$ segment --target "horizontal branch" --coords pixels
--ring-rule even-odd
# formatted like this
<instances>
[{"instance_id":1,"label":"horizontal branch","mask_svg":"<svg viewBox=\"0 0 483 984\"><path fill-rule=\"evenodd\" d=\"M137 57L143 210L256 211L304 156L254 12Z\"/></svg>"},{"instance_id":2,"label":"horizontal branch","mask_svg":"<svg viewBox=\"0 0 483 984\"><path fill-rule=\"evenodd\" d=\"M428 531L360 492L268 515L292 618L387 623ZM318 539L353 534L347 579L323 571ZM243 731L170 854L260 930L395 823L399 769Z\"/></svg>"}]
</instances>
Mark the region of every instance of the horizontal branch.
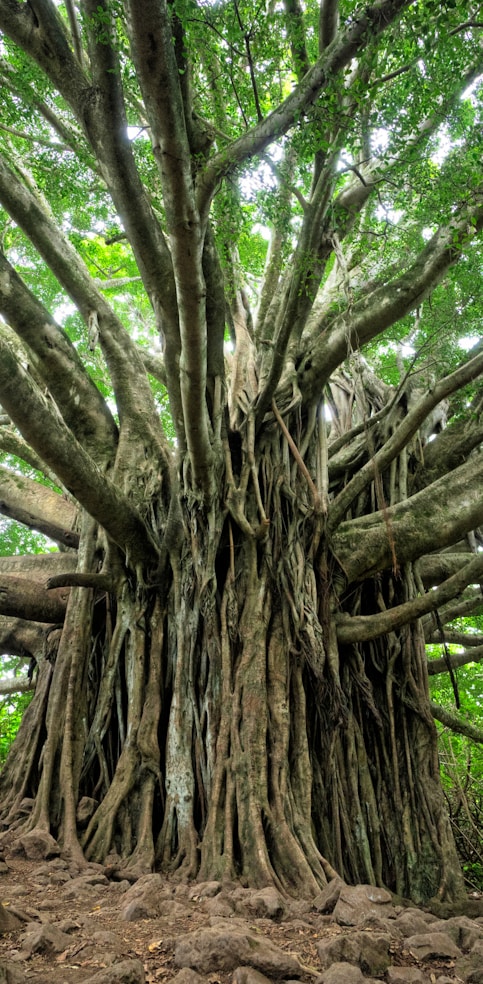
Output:
<instances>
[{"instance_id":1,"label":"horizontal branch","mask_svg":"<svg viewBox=\"0 0 483 984\"><path fill-rule=\"evenodd\" d=\"M439 609L438 614L438 622L444 626L456 620L482 614L483 612L483 591L479 586L467 590L461 599L456 599ZM423 618L422 624L425 640L426 642L433 641L433 635L438 628L436 618L432 613ZM441 642L440 636L434 641Z\"/></svg>"},{"instance_id":2,"label":"horizontal branch","mask_svg":"<svg viewBox=\"0 0 483 984\"><path fill-rule=\"evenodd\" d=\"M478 743L483 744L483 729L477 727L446 710L433 702L430 702L430 709L433 717L446 727L456 733L461 734Z\"/></svg>"},{"instance_id":3,"label":"horizontal branch","mask_svg":"<svg viewBox=\"0 0 483 984\"><path fill-rule=\"evenodd\" d=\"M483 644L471 650L456 654L451 654L447 658L430 659L427 664L428 672L430 676L449 672L448 662L453 670L459 667L473 663L480 663L483 659Z\"/></svg>"},{"instance_id":4,"label":"horizontal branch","mask_svg":"<svg viewBox=\"0 0 483 984\"><path fill-rule=\"evenodd\" d=\"M11 616L0 615L0 653L27 659L33 656L36 658L48 653L48 643L53 634L58 637L59 631L58 627L61 623L48 624Z\"/></svg>"},{"instance_id":5,"label":"horizontal branch","mask_svg":"<svg viewBox=\"0 0 483 984\"><path fill-rule=\"evenodd\" d=\"M46 583L49 578L61 573L72 572L77 568L77 554L73 552L50 552L43 554L28 554L22 555L18 554L7 556L0 556L0 572L14 574L19 577L26 576L39 582Z\"/></svg>"},{"instance_id":6,"label":"horizontal branch","mask_svg":"<svg viewBox=\"0 0 483 984\"><path fill-rule=\"evenodd\" d=\"M105 574L92 572L85 573L72 571L50 577L47 582L46 586L48 590L69 586L92 588L106 592L113 590L114 586L114 582L112 578Z\"/></svg>"},{"instance_id":7,"label":"horizontal branch","mask_svg":"<svg viewBox=\"0 0 483 984\"><path fill-rule=\"evenodd\" d=\"M478 648L483 645L483 635L479 634L472 635L466 632L459 632L449 628L442 631L436 627L434 631L425 641L430 644L439 644L445 642L452 645L464 646L466 649L473 648Z\"/></svg>"},{"instance_id":8,"label":"horizontal branch","mask_svg":"<svg viewBox=\"0 0 483 984\"><path fill-rule=\"evenodd\" d=\"M64 497L33 480L0 465L0 513L69 547L77 547L79 540L78 534L74 529L77 513L76 505Z\"/></svg>"},{"instance_id":9,"label":"horizontal branch","mask_svg":"<svg viewBox=\"0 0 483 984\"><path fill-rule=\"evenodd\" d=\"M41 585L24 577L17 577L6 574L0 574L0 614L38 622L59 623L64 620L69 592L66 588L59 588L54 591L49 591Z\"/></svg>"},{"instance_id":10,"label":"horizontal branch","mask_svg":"<svg viewBox=\"0 0 483 984\"><path fill-rule=\"evenodd\" d=\"M9 677L0 678L0 696L4 696L28 692L34 690L36 685L35 681L26 676Z\"/></svg>"},{"instance_id":11,"label":"horizontal branch","mask_svg":"<svg viewBox=\"0 0 483 984\"><path fill-rule=\"evenodd\" d=\"M393 566L394 552L400 565L454 544L469 532L483 524L483 498L480 491L483 478L483 454L476 454L464 464L406 500L388 508L357 519L341 523L333 536L332 546L335 555L346 575L349 584Z\"/></svg>"},{"instance_id":12,"label":"horizontal branch","mask_svg":"<svg viewBox=\"0 0 483 984\"><path fill-rule=\"evenodd\" d=\"M444 552L437 554L433 554L422 557L416 561L414 566L415 572L420 578L425 588L429 588L441 583L463 568L471 556L471 551L458 553Z\"/></svg>"},{"instance_id":13,"label":"horizontal branch","mask_svg":"<svg viewBox=\"0 0 483 984\"><path fill-rule=\"evenodd\" d=\"M459 595L467 585L483 581L483 555L478 555L459 572L451 577L441 585L424 595L402 604L373 615L363 616L353 616L342 614L336 616L337 638L341 644L361 642L374 639L394 631L428 613L436 610L441 606Z\"/></svg>"}]
</instances>

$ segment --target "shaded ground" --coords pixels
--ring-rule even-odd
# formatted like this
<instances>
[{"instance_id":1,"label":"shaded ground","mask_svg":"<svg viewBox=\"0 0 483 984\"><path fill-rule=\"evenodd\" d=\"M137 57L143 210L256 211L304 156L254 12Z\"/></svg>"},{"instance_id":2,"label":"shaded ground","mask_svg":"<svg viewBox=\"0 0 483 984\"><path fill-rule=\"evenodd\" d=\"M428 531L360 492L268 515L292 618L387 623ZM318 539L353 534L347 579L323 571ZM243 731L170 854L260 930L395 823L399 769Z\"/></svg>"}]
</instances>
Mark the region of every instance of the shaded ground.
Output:
<instances>
[{"instance_id":1,"label":"shaded ground","mask_svg":"<svg viewBox=\"0 0 483 984\"><path fill-rule=\"evenodd\" d=\"M331 980L322 951L327 941L363 933L367 938L390 935L388 966L381 972L374 964L366 980L431 982L466 981L480 983L476 962L463 968L461 956L441 955L420 959L408 941L417 929L442 929L435 915L378 903L356 912L357 925L350 927L334 921L337 913L326 912L335 903L322 897L313 903L282 900L272 889L257 893L233 885L224 887L212 882L204 886L182 886L159 876L146 876L135 884L106 878L106 869L99 865L89 865L82 873L59 858L42 862L9 857L0 878L0 898L7 910L21 919L20 927L0 937L0 982L28 981L32 984L71 984L88 981L103 968L111 968L112 977L106 976L105 981L116 980L114 968L132 957L141 962L147 984L171 981L187 963L181 960L180 940L196 930L216 929L214 948L219 955L228 928L253 934L263 950L271 941L281 955L280 972L275 963L268 979L287 978L282 955L296 957L302 967L294 974L305 984ZM483 959L483 900L474 899L467 904L471 919L463 917L466 934L461 929L451 934L462 954L468 954L479 939ZM214 951L212 962L190 962L208 984L231 984L237 964L228 968ZM340 982L352 980L352 968L347 964L346 978L342 968ZM9 975L2 977L1 965L10 967ZM188 952L195 953L188 936ZM410 973L400 977L403 967ZM183 984L189 984L184 970ZM449 919L448 930L456 922Z\"/></svg>"}]
</instances>

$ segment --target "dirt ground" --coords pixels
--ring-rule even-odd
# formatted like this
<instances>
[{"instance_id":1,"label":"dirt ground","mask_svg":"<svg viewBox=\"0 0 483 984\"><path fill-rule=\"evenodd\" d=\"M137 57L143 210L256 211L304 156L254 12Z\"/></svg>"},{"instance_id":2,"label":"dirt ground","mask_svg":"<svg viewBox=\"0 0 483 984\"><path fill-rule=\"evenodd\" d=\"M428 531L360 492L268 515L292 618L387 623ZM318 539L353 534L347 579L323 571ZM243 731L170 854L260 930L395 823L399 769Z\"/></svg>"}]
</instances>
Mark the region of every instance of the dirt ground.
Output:
<instances>
[{"instance_id":1,"label":"dirt ground","mask_svg":"<svg viewBox=\"0 0 483 984\"><path fill-rule=\"evenodd\" d=\"M167 882L166 886L173 902L166 905L162 915L127 921L125 915L126 904L125 897L131 886L126 882L113 881L77 887L78 879L69 892L72 874L61 868L59 860L41 863L10 857L7 862L8 869L0 876L0 899L9 910L23 918L22 929L0 936L0 968L4 961L12 961L32 984L70 984L87 981L102 968L129 958L141 960L144 966L147 984L167 983L180 971L174 964L174 949L177 938L201 927L209 927L214 911L214 900L200 897L195 886L175 886ZM249 918L250 926L282 949L295 955L306 969L302 982L313 984L321 973L316 946L320 940L343 931L340 927L307 906L301 905L298 912L292 905L281 922L266 918ZM443 977L458 981L452 960L425 962L423 966L403 952L403 942L396 941L392 946L393 965L421 968L429 984ZM42 926L53 925L68 935L67 945L59 952L25 942L26 933ZM209 984L231 984L232 972L225 974L212 973L204 978Z\"/></svg>"}]
</instances>

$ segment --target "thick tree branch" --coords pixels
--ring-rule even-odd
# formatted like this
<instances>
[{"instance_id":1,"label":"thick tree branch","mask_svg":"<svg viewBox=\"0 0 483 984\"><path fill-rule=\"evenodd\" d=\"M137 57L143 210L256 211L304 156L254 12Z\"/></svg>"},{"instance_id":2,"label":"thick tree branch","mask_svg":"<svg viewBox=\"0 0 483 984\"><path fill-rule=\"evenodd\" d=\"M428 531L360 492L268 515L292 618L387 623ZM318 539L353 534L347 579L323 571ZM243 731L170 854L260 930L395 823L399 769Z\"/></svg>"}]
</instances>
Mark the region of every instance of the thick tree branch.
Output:
<instances>
[{"instance_id":1,"label":"thick tree branch","mask_svg":"<svg viewBox=\"0 0 483 984\"><path fill-rule=\"evenodd\" d=\"M396 630L430 612L434 611L460 594L468 584L472 584L483 580L483 555L478 555L461 570L438 587L422 596L374 615L360 616L337 615L336 620L338 641L343 644L367 641Z\"/></svg>"},{"instance_id":2,"label":"thick tree branch","mask_svg":"<svg viewBox=\"0 0 483 984\"><path fill-rule=\"evenodd\" d=\"M130 2L131 38L133 54L145 101L152 132L154 154L160 170L176 288L181 346L179 365L185 434L195 485L211 495L213 478L213 456L210 441L206 400L207 354L206 290L202 267L203 246L206 223L200 221L193 183L191 150L188 135L178 68L175 56L171 23L166 0L149 0L141 6L135 2Z\"/></svg>"},{"instance_id":3,"label":"thick tree branch","mask_svg":"<svg viewBox=\"0 0 483 984\"><path fill-rule=\"evenodd\" d=\"M320 4L319 23L319 50L321 54L332 42L336 36L339 23L339 0L321 0Z\"/></svg>"},{"instance_id":4,"label":"thick tree branch","mask_svg":"<svg viewBox=\"0 0 483 984\"><path fill-rule=\"evenodd\" d=\"M25 285L4 255L0 252L0 310L15 331L28 347L34 368L43 380L62 413L67 424L79 440L89 448L92 454L99 454L102 460L114 454L117 443L117 428L104 400L87 373L72 343L43 306ZM4 169L0 159L0 200L3 204L2 194ZM13 195L18 190L16 181L12 181L11 191ZM34 221L40 221L41 215L33 212Z\"/></svg>"},{"instance_id":5,"label":"thick tree branch","mask_svg":"<svg viewBox=\"0 0 483 984\"><path fill-rule=\"evenodd\" d=\"M455 714L453 714L433 702L430 702L430 708L433 717L447 728L454 732L465 736L478 743L483 744L483 729L477 727L468 722L464 721Z\"/></svg>"},{"instance_id":6,"label":"thick tree branch","mask_svg":"<svg viewBox=\"0 0 483 984\"><path fill-rule=\"evenodd\" d=\"M78 533L74 531L77 509L75 505L58 494L30 479L6 468L0 466L0 513L46 535L56 541L70 547L76 547L79 539Z\"/></svg>"},{"instance_id":7,"label":"thick tree branch","mask_svg":"<svg viewBox=\"0 0 483 984\"><path fill-rule=\"evenodd\" d=\"M88 0L84 4L93 82L84 73L69 45L65 28L53 4L48 0L39 0L28 5L0 0L0 27L35 60L72 108L93 150L133 249L142 278L156 314L160 330L164 330L167 339L166 356L175 424L179 427L178 438L182 442L182 420L175 410L179 404L177 360L179 354L175 289L170 253L137 171L128 134L115 41L106 44L106 28L111 25L112 12L106 3Z\"/></svg>"},{"instance_id":8,"label":"thick tree branch","mask_svg":"<svg viewBox=\"0 0 483 984\"><path fill-rule=\"evenodd\" d=\"M23 436L41 456L65 486L123 550L132 564L141 566L155 559L156 551L145 526L137 512L118 488L104 476L93 460L79 443L47 401L25 369L18 362L15 350L11 344L10 334L5 327L0 326L0 399Z\"/></svg>"},{"instance_id":9,"label":"thick tree branch","mask_svg":"<svg viewBox=\"0 0 483 984\"><path fill-rule=\"evenodd\" d=\"M347 576L348 583L368 577L392 566L394 549L399 565L415 560L424 555L453 544L483 523L483 499L481 495L481 484L483 480L483 454L477 454L462 466L408 499L384 510L341 524L333 536L333 550ZM451 513L447 507L451 501Z\"/></svg>"},{"instance_id":10,"label":"thick tree branch","mask_svg":"<svg viewBox=\"0 0 483 984\"><path fill-rule=\"evenodd\" d=\"M121 419L129 419L132 439L143 442L148 439L162 460L166 458L166 448L159 435L161 430L151 391L143 372L139 350L107 302L75 249L34 195L0 159L0 201L30 239L78 308L86 323L95 318L99 339L109 370ZM0 308L10 321L11 325L41 360L37 367L63 413L65 420L79 439L94 453L100 448L102 459L110 450L111 456L117 444L117 429L105 402L85 370L73 346L43 307L28 290L5 259L0 259L0 272L6 271L0 283ZM94 441L86 439L92 430ZM85 411L79 415L79 406Z\"/></svg>"},{"instance_id":11,"label":"thick tree branch","mask_svg":"<svg viewBox=\"0 0 483 984\"><path fill-rule=\"evenodd\" d=\"M13 429L10 423L6 426L0 426L0 452L2 452L13 455L40 472L43 472L45 467L42 461Z\"/></svg>"},{"instance_id":12,"label":"thick tree branch","mask_svg":"<svg viewBox=\"0 0 483 984\"><path fill-rule=\"evenodd\" d=\"M471 650L456 654L450 654L449 660L452 670L471 663L480 663L483 659L483 644ZM437 675L448 672L448 662L446 658L429 659L427 665L429 676Z\"/></svg>"},{"instance_id":13,"label":"thick tree branch","mask_svg":"<svg viewBox=\"0 0 483 984\"><path fill-rule=\"evenodd\" d=\"M5 696L17 693L24 693L35 689L36 684L34 680L30 679L26 676L17 676L12 678L0 678L0 696Z\"/></svg>"},{"instance_id":14,"label":"thick tree branch","mask_svg":"<svg viewBox=\"0 0 483 984\"><path fill-rule=\"evenodd\" d=\"M14 575L0 574L0 614L38 622L57 623L63 622L65 614L69 592L68 588L60 588L50 591L43 586L24 577L15 577Z\"/></svg>"},{"instance_id":15,"label":"thick tree branch","mask_svg":"<svg viewBox=\"0 0 483 984\"><path fill-rule=\"evenodd\" d=\"M32 656L36 658L48 654L49 640L54 632L57 638L60 624L54 625L0 615L0 653L15 656L29 660Z\"/></svg>"},{"instance_id":16,"label":"thick tree branch","mask_svg":"<svg viewBox=\"0 0 483 984\"><path fill-rule=\"evenodd\" d=\"M445 625L459 619L469 617L483 613L483 590L479 587L466 590L464 594L463 598L442 607L438 612L438 617L440 624ZM436 620L433 615L423 617L422 624L426 643L432 640L433 635L438 627ZM436 641L441 641L439 636Z\"/></svg>"},{"instance_id":17,"label":"thick tree branch","mask_svg":"<svg viewBox=\"0 0 483 984\"><path fill-rule=\"evenodd\" d=\"M421 579L421 580L426 589L441 583L451 576L459 571L467 562L471 555L469 551L465 553L444 553L446 552L424 556L415 562L415 571Z\"/></svg>"},{"instance_id":18,"label":"thick tree branch","mask_svg":"<svg viewBox=\"0 0 483 984\"><path fill-rule=\"evenodd\" d=\"M431 411L445 398L479 376L483 371L483 341L477 348L474 358L467 360L454 372L440 380L407 414L391 436L386 441L383 446L356 474L330 505L329 530L335 530L357 497L396 457L416 433Z\"/></svg>"},{"instance_id":19,"label":"thick tree branch","mask_svg":"<svg viewBox=\"0 0 483 984\"><path fill-rule=\"evenodd\" d=\"M293 65L295 74L299 82L303 78L310 68L310 63L307 50L303 9L300 0L284 0L284 5L286 17L287 32L290 43Z\"/></svg>"},{"instance_id":20,"label":"thick tree branch","mask_svg":"<svg viewBox=\"0 0 483 984\"><path fill-rule=\"evenodd\" d=\"M477 648L483 645L483 636L478 634L473 636L470 633L460 632L450 629L445 629L443 634L437 626L429 637L425 637L425 641L430 644L438 644L444 641L449 644L463 646L467 649L472 647Z\"/></svg>"},{"instance_id":21,"label":"thick tree branch","mask_svg":"<svg viewBox=\"0 0 483 984\"><path fill-rule=\"evenodd\" d=\"M451 422L424 448L424 460L417 469L414 478L413 486L415 491L429 484L458 466L468 458L470 454L483 443L483 418L481 412L476 414L476 419L464 417Z\"/></svg>"}]
</instances>

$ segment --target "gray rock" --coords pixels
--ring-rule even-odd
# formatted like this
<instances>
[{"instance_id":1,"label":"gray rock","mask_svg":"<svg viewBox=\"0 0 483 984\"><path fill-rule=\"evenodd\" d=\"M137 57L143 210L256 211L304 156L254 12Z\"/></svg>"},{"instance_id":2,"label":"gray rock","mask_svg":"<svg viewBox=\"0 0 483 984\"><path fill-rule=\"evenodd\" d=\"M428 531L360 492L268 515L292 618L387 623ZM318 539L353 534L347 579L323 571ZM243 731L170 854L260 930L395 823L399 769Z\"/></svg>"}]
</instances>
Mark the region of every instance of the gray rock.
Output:
<instances>
[{"instance_id":1,"label":"gray rock","mask_svg":"<svg viewBox=\"0 0 483 984\"><path fill-rule=\"evenodd\" d=\"M106 876L101 872L90 872L70 879L65 885L62 890L62 897L66 900L79 898L80 896L97 897L100 891L105 888L109 888L110 884Z\"/></svg>"},{"instance_id":2,"label":"gray rock","mask_svg":"<svg viewBox=\"0 0 483 984\"><path fill-rule=\"evenodd\" d=\"M85 796L80 799L77 807L76 816L76 821L79 828L87 827L88 823L99 805L98 801L91 797Z\"/></svg>"},{"instance_id":3,"label":"gray rock","mask_svg":"<svg viewBox=\"0 0 483 984\"><path fill-rule=\"evenodd\" d=\"M368 979L363 976L360 968L345 962L339 962L334 964L328 969L317 979L316 984L368 984Z\"/></svg>"},{"instance_id":4,"label":"gray rock","mask_svg":"<svg viewBox=\"0 0 483 984\"><path fill-rule=\"evenodd\" d=\"M333 912L343 887L347 887L345 883L339 876L332 879L324 889L313 899L312 904L317 911L323 914Z\"/></svg>"},{"instance_id":5,"label":"gray rock","mask_svg":"<svg viewBox=\"0 0 483 984\"><path fill-rule=\"evenodd\" d=\"M193 970L189 968L182 968L171 980L170 984L206 984L203 978Z\"/></svg>"},{"instance_id":6,"label":"gray rock","mask_svg":"<svg viewBox=\"0 0 483 984\"><path fill-rule=\"evenodd\" d=\"M174 962L176 967L189 967L203 974L219 971L232 971L241 966L250 966L272 977L298 977L302 975L302 969L298 960L268 940L253 933L248 925L234 925L233 921L221 920L213 927L195 931L180 938L176 941Z\"/></svg>"},{"instance_id":7,"label":"gray rock","mask_svg":"<svg viewBox=\"0 0 483 984\"><path fill-rule=\"evenodd\" d=\"M232 978L233 984L271 984L270 979L260 972L251 967L238 967L235 971Z\"/></svg>"},{"instance_id":8,"label":"gray rock","mask_svg":"<svg viewBox=\"0 0 483 984\"><path fill-rule=\"evenodd\" d=\"M439 920L431 924L431 932L444 932L448 934L459 947L465 950L471 949L477 940L483 939L483 927L479 926L475 921L465 916L457 916L444 920Z\"/></svg>"},{"instance_id":9,"label":"gray rock","mask_svg":"<svg viewBox=\"0 0 483 984\"><path fill-rule=\"evenodd\" d=\"M38 952L48 952L61 953L71 945L72 941L70 937L52 924L44 924L46 925L37 926L27 931L22 938L22 951L28 956Z\"/></svg>"},{"instance_id":10,"label":"gray rock","mask_svg":"<svg viewBox=\"0 0 483 984\"><path fill-rule=\"evenodd\" d=\"M140 960L134 959L129 959L121 962L114 966L104 968L93 976L85 980L83 984L145 984L146 980L143 964Z\"/></svg>"},{"instance_id":11,"label":"gray rock","mask_svg":"<svg viewBox=\"0 0 483 984\"><path fill-rule=\"evenodd\" d=\"M18 843L19 847L28 859L33 860L39 860L51 858L60 854L60 848L56 841L51 834L46 831L35 829L19 838Z\"/></svg>"},{"instance_id":12,"label":"gray rock","mask_svg":"<svg viewBox=\"0 0 483 984\"><path fill-rule=\"evenodd\" d=\"M367 932L357 931L349 934L322 941L316 945L320 962L323 970L335 963L345 962L357 966L366 973L373 975L383 975L392 962L389 953L391 938L388 934L375 934Z\"/></svg>"},{"instance_id":13,"label":"gray rock","mask_svg":"<svg viewBox=\"0 0 483 984\"><path fill-rule=\"evenodd\" d=\"M207 882L198 883L189 890L188 897L192 900L197 901L201 901L204 899L212 898L219 894L222 887L220 882L216 881L211 881Z\"/></svg>"},{"instance_id":14,"label":"gray rock","mask_svg":"<svg viewBox=\"0 0 483 984\"><path fill-rule=\"evenodd\" d=\"M206 900L204 907L205 912L211 916L222 918L230 918L234 912L234 908L231 900L219 895L217 896Z\"/></svg>"},{"instance_id":15,"label":"gray rock","mask_svg":"<svg viewBox=\"0 0 483 984\"><path fill-rule=\"evenodd\" d=\"M80 923L74 919L69 917L67 917L60 921L55 924L57 928L68 935L73 933L80 929Z\"/></svg>"},{"instance_id":16,"label":"gray rock","mask_svg":"<svg viewBox=\"0 0 483 984\"><path fill-rule=\"evenodd\" d=\"M333 911L333 919L342 926L358 926L370 915L376 915L384 918L395 913L390 893L383 889L368 885L359 885L352 887L344 885L340 892L338 900Z\"/></svg>"},{"instance_id":17,"label":"gray rock","mask_svg":"<svg viewBox=\"0 0 483 984\"><path fill-rule=\"evenodd\" d=\"M419 934L407 938L404 945L413 957L421 961L432 959L455 959L462 956L462 952L447 933L431 933Z\"/></svg>"},{"instance_id":18,"label":"gray rock","mask_svg":"<svg viewBox=\"0 0 483 984\"><path fill-rule=\"evenodd\" d=\"M422 914L416 910L408 910L397 916L395 921L395 925L404 938L419 934L422 934L428 931L428 925Z\"/></svg>"},{"instance_id":19,"label":"gray rock","mask_svg":"<svg viewBox=\"0 0 483 984\"><path fill-rule=\"evenodd\" d=\"M20 919L11 913L7 907L0 903L0 935L9 932L14 931L21 928L22 924Z\"/></svg>"},{"instance_id":20,"label":"gray rock","mask_svg":"<svg viewBox=\"0 0 483 984\"><path fill-rule=\"evenodd\" d=\"M285 906L283 898L277 890L273 887L267 887L260 890L250 893L245 902L246 907L251 916L263 918L267 918L271 920L280 921L285 913Z\"/></svg>"},{"instance_id":21,"label":"gray rock","mask_svg":"<svg viewBox=\"0 0 483 984\"><path fill-rule=\"evenodd\" d=\"M378 917L380 916L369 915L364 919L360 925L361 930L388 934L394 939L403 939L403 934L396 925L396 921L393 919Z\"/></svg>"},{"instance_id":22,"label":"gray rock","mask_svg":"<svg viewBox=\"0 0 483 984\"><path fill-rule=\"evenodd\" d=\"M25 984L27 978L21 969L8 961L0 963L0 984Z\"/></svg>"},{"instance_id":23,"label":"gray rock","mask_svg":"<svg viewBox=\"0 0 483 984\"><path fill-rule=\"evenodd\" d=\"M459 977L463 979L468 984L483 984L483 940L479 940L473 946L469 954L456 961L455 970Z\"/></svg>"},{"instance_id":24,"label":"gray rock","mask_svg":"<svg viewBox=\"0 0 483 984\"><path fill-rule=\"evenodd\" d=\"M147 874L142 877L123 894L123 908L121 914L121 918L126 921L134 921L147 918L155 918L161 914L166 907L167 899L171 907L180 903L173 903L172 892L167 888L165 880L158 874Z\"/></svg>"},{"instance_id":25,"label":"gray rock","mask_svg":"<svg viewBox=\"0 0 483 984\"><path fill-rule=\"evenodd\" d=\"M390 967L387 971L387 979L390 984L428 984L428 978L422 971L414 967Z\"/></svg>"}]
</instances>

